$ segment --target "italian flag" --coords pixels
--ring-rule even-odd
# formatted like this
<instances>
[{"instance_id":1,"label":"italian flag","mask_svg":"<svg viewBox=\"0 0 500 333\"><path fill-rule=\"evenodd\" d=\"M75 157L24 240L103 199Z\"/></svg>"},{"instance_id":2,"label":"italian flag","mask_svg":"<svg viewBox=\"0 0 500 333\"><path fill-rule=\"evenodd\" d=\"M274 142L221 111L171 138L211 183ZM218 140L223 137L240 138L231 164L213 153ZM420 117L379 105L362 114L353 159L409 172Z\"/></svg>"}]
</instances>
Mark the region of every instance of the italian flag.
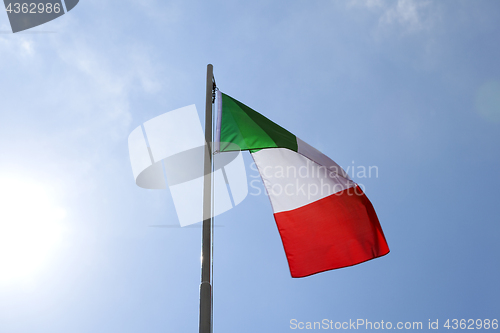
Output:
<instances>
[{"instance_id":1,"label":"italian flag","mask_svg":"<svg viewBox=\"0 0 500 333\"><path fill-rule=\"evenodd\" d=\"M216 152L222 152L238 150L249 150L257 166L270 199L275 219L283 244L292 277L298 278L329 270L355 265L387 254L389 249L373 206L361 189L342 168L329 158L288 131L247 106L229 96L218 91L217 102Z\"/></svg>"}]
</instances>

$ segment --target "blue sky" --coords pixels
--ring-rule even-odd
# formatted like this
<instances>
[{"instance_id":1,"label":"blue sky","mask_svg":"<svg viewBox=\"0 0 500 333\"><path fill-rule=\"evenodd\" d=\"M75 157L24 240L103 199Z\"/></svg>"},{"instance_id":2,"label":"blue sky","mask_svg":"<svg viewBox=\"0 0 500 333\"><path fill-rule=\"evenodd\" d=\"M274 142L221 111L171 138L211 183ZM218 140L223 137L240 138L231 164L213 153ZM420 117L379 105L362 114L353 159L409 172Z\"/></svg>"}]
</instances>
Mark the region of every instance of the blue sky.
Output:
<instances>
[{"instance_id":1,"label":"blue sky","mask_svg":"<svg viewBox=\"0 0 500 333\"><path fill-rule=\"evenodd\" d=\"M237 207L216 218L214 283L214 332L290 332L290 319L306 322L327 319L341 322L360 319L397 322L439 320L441 330L446 319L499 319L500 259L498 203L500 122L500 45L500 3L494 0L468 1L361 0L339 1L183 1L135 0L109 1L82 0L69 14L24 33L11 34L7 14L0 15L0 98L2 102L0 129L0 194L4 212L0 216L4 261L22 264L0 266L0 333L194 332L198 330L201 228L154 228L150 225L178 223L169 191L143 190L134 184L127 148L127 136L136 127L159 114L194 103L203 118L206 65L212 62L219 89L257 110L344 166L377 166L379 177L358 178L377 211L391 251L387 256L349 268L326 272L302 279L291 279L269 201L264 195L251 195ZM21 216L27 216L26 228L15 228Z\"/></svg>"}]
</instances>

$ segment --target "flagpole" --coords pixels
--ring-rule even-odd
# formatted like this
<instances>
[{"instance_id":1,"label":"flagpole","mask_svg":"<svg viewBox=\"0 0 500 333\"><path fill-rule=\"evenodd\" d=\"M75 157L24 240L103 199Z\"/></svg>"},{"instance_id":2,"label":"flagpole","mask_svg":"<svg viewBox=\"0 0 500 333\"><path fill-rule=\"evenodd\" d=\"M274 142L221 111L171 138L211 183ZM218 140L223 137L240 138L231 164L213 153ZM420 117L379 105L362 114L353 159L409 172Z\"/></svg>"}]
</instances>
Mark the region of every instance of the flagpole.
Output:
<instances>
[{"instance_id":1,"label":"flagpole","mask_svg":"<svg viewBox=\"0 0 500 333\"><path fill-rule=\"evenodd\" d=\"M211 180L212 174L212 122L212 97L214 84L213 75L213 66L208 63L207 68L206 95L205 124L205 140L207 144L205 151L204 164L204 181L203 204L203 219L202 238L202 261L201 274L200 297L200 312L199 333L212 333L212 297L211 274L211 263L212 259L211 246L212 214L211 210L212 202L211 198L212 188Z\"/></svg>"}]
</instances>

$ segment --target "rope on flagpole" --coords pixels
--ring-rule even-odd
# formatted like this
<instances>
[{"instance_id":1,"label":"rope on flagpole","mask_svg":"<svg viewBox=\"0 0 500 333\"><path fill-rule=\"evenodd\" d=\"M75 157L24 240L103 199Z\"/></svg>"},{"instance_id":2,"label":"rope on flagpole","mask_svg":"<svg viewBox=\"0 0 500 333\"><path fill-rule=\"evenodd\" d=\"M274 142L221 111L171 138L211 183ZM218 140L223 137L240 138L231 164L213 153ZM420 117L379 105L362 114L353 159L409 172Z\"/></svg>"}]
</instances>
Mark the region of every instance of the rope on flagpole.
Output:
<instances>
[{"instance_id":1,"label":"rope on flagpole","mask_svg":"<svg viewBox=\"0 0 500 333\"><path fill-rule=\"evenodd\" d=\"M203 198L203 215L202 238L202 258L200 296L200 306L199 333L212 333L212 290L211 283L212 279L211 275L212 261L212 227L213 223L212 218L213 214L212 207L212 180L213 160L211 144L213 135L212 136L213 118L212 113L213 101L213 67L210 63L207 67L207 75L205 113L205 139L206 145L204 157L204 175Z\"/></svg>"},{"instance_id":2,"label":"rope on flagpole","mask_svg":"<svg viewBox=\"0 0 500 333\"><path fill-rule=\"evenodd\" d=\"M214 217L215 207L215 197L214 195L215 191L215 187L214 176L211 177L212 183L212 196L211 194L212 201L212 205L211 209L212 213L211 234L211 280L210 282L212 287L211 306L211 331L213 331L213 293L214 285L213 281L214 271L214 229L215 221ZM216 91L217 87L216 86L215 78L212 74L212 114L213 116L213 111L216 95ZM216 121L213 121L214 117L212 116L212 139L211 141L212 155L215 155L216 152L213 151L213 144L215 141L215 133L214 129ZM215 171L214 162L214 156L212 156L211 175L214 175Z\"/></svg>"}]
</instances>

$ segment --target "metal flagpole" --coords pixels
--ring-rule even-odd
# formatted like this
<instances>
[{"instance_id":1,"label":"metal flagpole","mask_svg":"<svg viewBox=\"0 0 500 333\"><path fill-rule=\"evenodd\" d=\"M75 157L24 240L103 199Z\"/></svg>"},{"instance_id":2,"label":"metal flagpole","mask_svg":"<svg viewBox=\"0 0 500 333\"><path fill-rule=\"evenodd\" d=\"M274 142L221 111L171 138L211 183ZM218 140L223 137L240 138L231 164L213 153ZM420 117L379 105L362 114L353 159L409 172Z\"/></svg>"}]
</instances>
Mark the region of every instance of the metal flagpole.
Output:
<instances>
[{"instance_id":1,"label":"metal flagpole","mask_svg":"<svg viewBox=\"0 0 500 333\"><path fill-rule=\"evenodd\" d=\"M215 84L213 76L213 66L208 63L207 68L206 95L205 136L205 140L207 144L204 155L204 181L203 204L203 214L202 243L202 261L201 274L200 297L200 312L199 333L212 333L212 297L211 274L211 269L212 255L211 251L212 211L212 200L211 196L212 190L212 185L211 181L212 173L212 118L213 91Z\"/></svg>"}]
</instances>

